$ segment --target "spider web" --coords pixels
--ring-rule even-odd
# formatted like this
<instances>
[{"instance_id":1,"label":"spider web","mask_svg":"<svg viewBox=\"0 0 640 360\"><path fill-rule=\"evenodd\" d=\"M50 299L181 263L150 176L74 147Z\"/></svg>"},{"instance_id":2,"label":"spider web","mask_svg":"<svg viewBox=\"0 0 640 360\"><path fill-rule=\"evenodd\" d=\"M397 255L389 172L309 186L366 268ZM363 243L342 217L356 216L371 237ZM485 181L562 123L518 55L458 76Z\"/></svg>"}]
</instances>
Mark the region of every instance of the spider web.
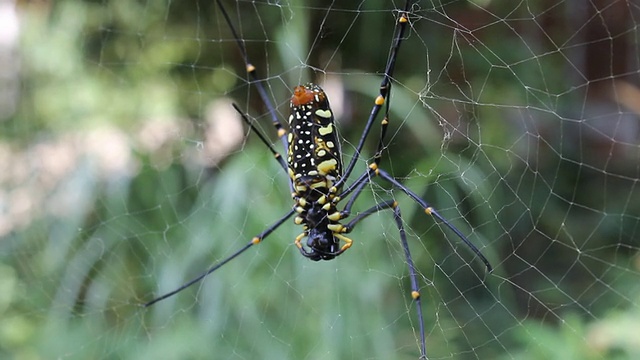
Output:
<instances>
[{"instance_id":1,"label":"spider web","mask_svg":"<svg viewBox=\"0 0 640 360\"><path fill-rule=\"evenodd\" d=\"M267 110L246 77L236 44L214 2L71 1L21 3L0 0L0 165L0 348L1 358L118 359L168 358L261 359L416 359L420 352L415 304L411 301L408 270L392 215L388 211L371 216L350 233L355 245L336 260L316 263L301 257L292 242L302 229L289 220L263 242L196 285L147 309L139 305L175 288L235 251L292 207L286 175L254 133L243 128L231 102L247 112L280 152ZM640 358L640 260L638 256L640 216L640 55L638 51L640 4L636 0L420 1L414 4L394 75L387 150L380 165L425 199L478 246L496 269L490 275L457 237L400 192L373 181L354 208L354 214L381 200L397 197L419 275L429 358L620 359ZM291 87L309 81L319 82L328 93L344 141L345 163L350 160L372 105L390 49L394 23L403 1L354 2L250 1L224 2L280 118L286 120ZM375 125L354 172L356 178L372 160L380 131Z\"/></svg>"}]
</instances>

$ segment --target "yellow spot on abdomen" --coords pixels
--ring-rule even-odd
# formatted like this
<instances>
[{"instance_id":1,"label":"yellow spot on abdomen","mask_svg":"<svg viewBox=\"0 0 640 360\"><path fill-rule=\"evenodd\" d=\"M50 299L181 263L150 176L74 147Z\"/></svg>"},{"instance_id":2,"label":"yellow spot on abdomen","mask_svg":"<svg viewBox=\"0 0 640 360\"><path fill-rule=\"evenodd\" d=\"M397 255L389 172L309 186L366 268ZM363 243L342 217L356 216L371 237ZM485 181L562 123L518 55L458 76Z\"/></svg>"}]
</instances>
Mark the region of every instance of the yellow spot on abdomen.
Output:
<instances>
[{"instance_id":1,"label":"yellow spot on abdomen","mask_svg":"<svg viewBox=\"0 0 640 360\"><path fill-rule=\"evenodd\" d=\"M331 159L322 162L318 164L317 168L321 175L325 175L330 172L336 169L337 162L336 159Z\"/></svg>"},{"instance_id":2,"label":"yellow spot on abdomen","mask_svg":"<svg viewBox=\"0 0 640 360\"><path fill-rule=\"evenodd\" d=\"M329 126L324 127L320 127L318 130L320 135L324 136L325 135L329 134L333 132L333 125L331 124L327 125Z\"/></svg>"},{"instance_id":3,"label":"yellow spot on abdomen","mask_svg":"<svg viewBox=\"0 0 640 360\"><path fill-rule=\"evenodd\" d=\"M331 118L332 114L330 110L326 110L318 109L315 113L316 115L325 118Z\"/></svg>"},{"instance_id":4,"label":"yellow spot on abdomen","mask_svg":"<svg viewBox=\"0 0 640 360\"><path fill-rule=\"evenodd\" d=\"M327 183L324 181L320 181L315 183L314 183L309 186L313 189L321 188L325 188L327 187Z\"/></svg>"}]
</instances>

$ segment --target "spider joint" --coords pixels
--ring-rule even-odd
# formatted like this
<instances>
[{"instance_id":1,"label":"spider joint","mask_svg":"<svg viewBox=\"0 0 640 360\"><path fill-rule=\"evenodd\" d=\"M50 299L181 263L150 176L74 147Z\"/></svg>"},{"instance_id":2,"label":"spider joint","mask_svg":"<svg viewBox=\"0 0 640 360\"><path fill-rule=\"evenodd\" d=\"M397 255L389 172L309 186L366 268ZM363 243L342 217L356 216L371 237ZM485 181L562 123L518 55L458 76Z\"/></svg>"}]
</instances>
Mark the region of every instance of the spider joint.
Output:
<instances>
[{"instance_id":1,"label":"spider joint","mask_svg":"<svg viewBox=\"0 0 640 360\"><path fill-rule=\"evenodd\" d=\"M337 211L327 216L328 219L332 221L337 221L341 219L342 219L342 213Z\"/></svg>"},{"instance_id":2,"label":"spider joint","mask_svg":"<svg viewBox=\"0 0 640 360\"><path fill-rule=\"evenodd\" d=\"M353 242L351 239L345 236L341 235L336 235L337 238L345 242L345 244L341 247L340 252L341 253L348 249L352 246Z\"/></svg>"},{"instance_id":3,"label":"spider joint","mask_svg":"<svg viewBox=\"0 0 640 360\"><path fill-rule=\"evenodd\" d=\"M299 249L303 249L302 248L301 240L306 236L306 232L304 232L300 234L295 238L294 243Z\"/></svg>"},{"instance_id":4,"label":"spider joint","mask_svg":"<svg viewBox=\"0 0 640 360\"><path fill-rule=\"evenodd\" d=\"M378 164L376 162L369 164L369 167L373 172L377 177L379 175L379 171Z\"/></svg>"}]
</instances>

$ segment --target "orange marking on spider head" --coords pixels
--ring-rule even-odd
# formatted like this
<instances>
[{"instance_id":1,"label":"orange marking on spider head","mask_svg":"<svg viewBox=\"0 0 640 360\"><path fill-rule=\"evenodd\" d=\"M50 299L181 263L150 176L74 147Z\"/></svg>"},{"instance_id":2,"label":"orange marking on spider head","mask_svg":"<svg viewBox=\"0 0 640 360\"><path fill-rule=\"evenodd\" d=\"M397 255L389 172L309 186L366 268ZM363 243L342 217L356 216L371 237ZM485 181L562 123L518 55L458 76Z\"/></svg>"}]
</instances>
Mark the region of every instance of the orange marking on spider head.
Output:
<instances>
[{"instance_id":1,"label":"orange marking on spider head","mask_svg":"<svg viewBox=\"0 0 640 360\"><path fill-rule=\"evenodd\" d=\"M310 103L314 100L314 91L310 90L304 86L300 85L300 86L295 87L293 95L291 99L291 105L296 106L304 105Z\"/></svg>"}]
</instances>

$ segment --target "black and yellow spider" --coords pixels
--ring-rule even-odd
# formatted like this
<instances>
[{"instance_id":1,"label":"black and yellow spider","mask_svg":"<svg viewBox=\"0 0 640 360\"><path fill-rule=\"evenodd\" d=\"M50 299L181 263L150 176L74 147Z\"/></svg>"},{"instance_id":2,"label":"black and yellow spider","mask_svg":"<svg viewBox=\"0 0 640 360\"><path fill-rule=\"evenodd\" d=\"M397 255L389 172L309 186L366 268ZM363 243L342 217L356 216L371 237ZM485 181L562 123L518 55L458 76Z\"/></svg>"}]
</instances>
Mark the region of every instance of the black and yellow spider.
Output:
<instances>
[{"instance_id":1,"label":"black and yellow spider","mask_svg":"<svg viewBox=\"0 0 640 360\"><path fill-rule=\"evenodd\" d=\"M253 246L260 243L288 219L295 215L294 223L303 227L303 232L295 238L295 244L303 256L315 261L332 259L340 255L352 246L352 240L345 235L353 230L358 223L372 214L388 209L393 212L409 270L411 286L411 297L415 301L420 332L421 358L426 358L425 331L416 272L410 252L398 203L393 199L383 201L357 215L346 224L340 222L350 216L352 206L365 187L377 176L407 195L423 208L425 213L434 217L452 231L483 261L489 272L493 269L488 261L472 243L455 227L445 219L428 203L396 180L379 166L385 146L384 140L389 122L389 98L391 87L391 82L396 60L409 20L409 13L412 1L407 0L404 9L399 11L390 54L379 90L352 159L343 169L341 141L335 128L334 117L326 94L318 85L310 84L295 86L290 102L290 112L287 129L281 123L256 73L256 69L249 61L246 50L221 2L217 0L218 5L240 49L248 72L271 116L273 124L283 144L287 155L285 160L237 106L233 106L269 149L290 178L290 186L294 203L293 208L265 230L254 237L244 246L194 279L175 290L150 301L144 306L150 306L175 294L201 280ZM366 171L349 184L346 184L352 173L371 129L383 106L385 115L381 122L381 132L374 158ZM339 202L349 196L348 202L342 210L338 209Z\"/></svg>"}]
</instances>

